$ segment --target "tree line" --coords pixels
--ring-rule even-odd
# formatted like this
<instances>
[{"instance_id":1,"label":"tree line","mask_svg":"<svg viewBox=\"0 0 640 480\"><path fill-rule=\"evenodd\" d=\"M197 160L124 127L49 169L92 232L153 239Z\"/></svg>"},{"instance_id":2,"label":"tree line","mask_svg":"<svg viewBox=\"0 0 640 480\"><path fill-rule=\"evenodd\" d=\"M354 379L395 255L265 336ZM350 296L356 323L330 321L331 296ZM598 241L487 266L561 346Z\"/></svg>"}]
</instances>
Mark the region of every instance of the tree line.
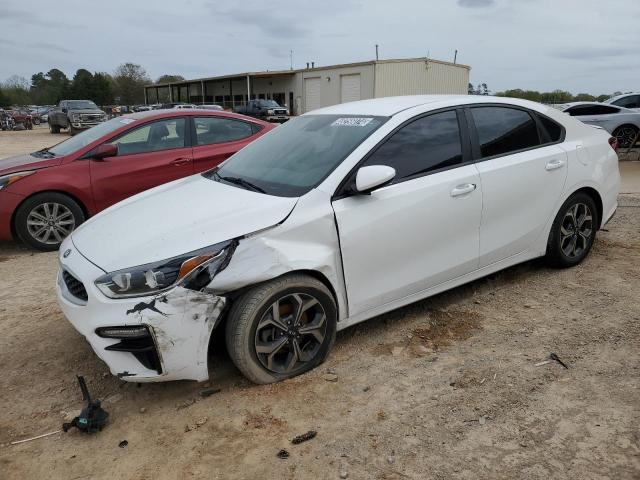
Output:
<instances>
[{"instance_id":1,"label":"tree line","mask_svg":"<svg viewBox=\"0 0 640 480\"><path fill-rule=\"evenodd\" d=\"M144 86L153 83L143 66L131 63L123 63L111 74L104 72L96 72L92 73L86 69L78 69L71 79L61 70L54 68L45 73L40 71L31 76L31 80L15 75L0 84L0 107L4 108L15 105L53 105L64 99L77 99L92 100L98 105L134 105L144 103ZM174 82L184 80L183 76L175 75L161 75L155 83Z\"/></svg>"},{"instance_id":2,"label":"tree line","mask_svg":"<svg viewBox=\"0 0 640 480\"><path fill-rule=\"evenodd\" d=\"M524 99L546 104L564 103L582 101L594 101L601 102L611 97L623 93L618 91L611 94L606 94L594 95L587 93L579 93L574 95L570 92L561 90L556 90L549 92L541 92L533 90L511 89L499 92L491 93L486 83L477 84L477 87L469 82L468 91L470 95L493 95L498 96Z\"/></svg>"}]
</instances>

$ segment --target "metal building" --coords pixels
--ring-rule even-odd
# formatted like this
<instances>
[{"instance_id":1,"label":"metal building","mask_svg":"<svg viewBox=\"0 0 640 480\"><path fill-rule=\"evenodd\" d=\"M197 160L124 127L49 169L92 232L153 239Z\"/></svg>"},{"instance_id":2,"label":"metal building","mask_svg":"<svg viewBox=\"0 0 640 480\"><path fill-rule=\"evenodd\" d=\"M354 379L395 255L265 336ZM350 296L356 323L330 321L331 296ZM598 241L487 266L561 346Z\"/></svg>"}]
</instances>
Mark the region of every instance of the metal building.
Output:
<instances>
[{"instance_id":1,"label":"metal building","mask_svg":"<svg viewBox=\"0 0 640 480\"><path fill-rule=\"evenodd\" d=\"M289 107L292 114L296 115L322 107L358 100L399 95L424 94L467 94L469 79L469 66L425 58L378 60L348 64L319 67L312 65L308 68L295 70L254 72L190 80L175 83L150 85L145 87L145 99L148 104L172 102L203 103L215 103L227 108L233 108L245 104L247 100L256 98L271 99Z\"/></svg>"}]
</instances>

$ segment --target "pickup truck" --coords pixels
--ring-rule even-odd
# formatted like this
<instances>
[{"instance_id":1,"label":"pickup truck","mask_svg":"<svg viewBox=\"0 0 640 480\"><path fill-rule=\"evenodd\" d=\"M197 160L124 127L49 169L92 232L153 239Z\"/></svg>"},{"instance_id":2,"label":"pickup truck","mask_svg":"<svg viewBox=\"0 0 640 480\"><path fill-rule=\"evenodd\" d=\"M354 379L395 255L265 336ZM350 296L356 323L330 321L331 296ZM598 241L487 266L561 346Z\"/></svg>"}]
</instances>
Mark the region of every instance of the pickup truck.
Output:
<instances>
[{"instance_id":1,"label":"pickup truck","mask_svg":"<svg viewBox=\"0 0 640 480\"><path fill-rule=\"evenodd\" d=\"M255 99L248 102L246 106L236 108L234 112L258 118L265 121L282 123L289 120L289 113L287 108L281 106L273 100L261 99Z\"/></svg>"},{"instance_id":2,"label":"pickup truck","mask_svg":"<svg viewBox=\"0 0 640 480\"><path fill-rule=\"evenodd\" d=\"M48 121L50 132L55 134L60 133L60 129L64 129L68 128L71 135L75 134L81 130L87 129L106 120L106 114L91 101L87 100L62 100L56 108L49 112L48 117Z\"/></svg>"}]
</instances>

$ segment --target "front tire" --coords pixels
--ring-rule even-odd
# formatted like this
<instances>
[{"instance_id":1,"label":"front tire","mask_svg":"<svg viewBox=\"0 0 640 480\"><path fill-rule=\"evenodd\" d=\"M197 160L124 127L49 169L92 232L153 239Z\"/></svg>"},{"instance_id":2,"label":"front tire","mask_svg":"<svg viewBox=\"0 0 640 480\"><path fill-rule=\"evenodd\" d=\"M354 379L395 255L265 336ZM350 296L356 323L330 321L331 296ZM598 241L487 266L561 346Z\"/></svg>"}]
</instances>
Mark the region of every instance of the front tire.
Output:
<instances>
[{"instance_id":1,"label":"front tire","mask_svg":"<svg viewBox=\"0 0 640 480\"><path fill-rule=\"evenodd\" d=\"M585 260L594 242L599 224L599 219L595 203L592 197L583 192L577 192L570 196L561 207L552 225L547 246L546 258L553 267L566 268L574 266Z\"/></svg>"},{"instance_id":2,"label":"front tire","mask_svg":"<svg viewBox=\"0 0 640 480\"><path fill-rule=\"evenodd\" d=\"M49 125L50 133L55 134L59 134L60 132L60 127L51 123L49 123Z\"/></svg>"},{"instance_id":3,"label":"front tire","mask_svg":"<svg viewBox=\"0 0 640 480\"><path fill-rule=\"evenodd\" d=\"M42 251L52 251L57 250L64 239L85 220L84 212L77 202L66 195L55 192L36 194L22 203L16 212L14 225L17 235L25 244Z\"/></svg>"},{"instance_id":4,"label":"front tire","mask_svg":"<svg viewBox=\"0 0 640 480\"><path fill-rule=\"evenodd\" d=\"M288 274L252 288L236 299L229 313L225 335L227 349L234 364L251 381L258 384L272 383L296 376L315 368L325 360L335 340L337 321L337 307L331 292L322 282L310 276L302 274Z\"/></svg>"}]
</instances>

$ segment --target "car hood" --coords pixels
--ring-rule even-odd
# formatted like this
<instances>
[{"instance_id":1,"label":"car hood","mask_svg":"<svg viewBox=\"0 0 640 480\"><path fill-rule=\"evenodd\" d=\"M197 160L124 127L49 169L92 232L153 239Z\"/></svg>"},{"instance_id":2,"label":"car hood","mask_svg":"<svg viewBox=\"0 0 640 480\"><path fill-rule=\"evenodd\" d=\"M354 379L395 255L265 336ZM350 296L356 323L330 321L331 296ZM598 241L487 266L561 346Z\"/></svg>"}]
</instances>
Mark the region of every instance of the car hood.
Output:
<instances>
[{"instance_id":1,"label":"car hood","mask_svg":"<svg viewBox=\"0 0 640 480\"><path fill-rule=\"evenodd\" d=\"M30 170L43 168L51 166L57 165L62 161L62 157L50 158L49 159L36 157L29 154L24 154L22 155L14 156L2 159L0 159L0 175L11 173L24 170Z\"/></svg>"},{"instance_id":2,"label":"car hood","mask_svg":"<svg viewBox=\"0 0 640 480\"><path fill-rule=\"evenodd\" d=\"M71 235L73 243L80 253L104 271L109 272L169 258L276 225L287 217L297 202L297 198L276 197L246 190L207 179L198 174L144 192L121 202L105 210L84 224Z\"/></svg>"}]
</instances>

